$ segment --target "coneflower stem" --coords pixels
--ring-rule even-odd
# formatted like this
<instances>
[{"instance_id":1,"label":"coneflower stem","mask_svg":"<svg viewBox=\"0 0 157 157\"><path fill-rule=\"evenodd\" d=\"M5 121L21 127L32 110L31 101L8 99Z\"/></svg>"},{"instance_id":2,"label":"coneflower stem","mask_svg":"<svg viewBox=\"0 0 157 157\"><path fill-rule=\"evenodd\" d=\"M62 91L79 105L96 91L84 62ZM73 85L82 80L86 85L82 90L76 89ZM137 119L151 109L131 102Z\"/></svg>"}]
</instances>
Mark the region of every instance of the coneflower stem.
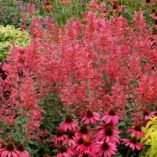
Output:
<instances>
[{"instance_id":1,"label":"coneflower stem","mask_svg":"<svg viewBox=\"0 0 157 157\"><path fill-rule=\"evenodd\" d=\"M128 149L126 157L130 157L131 152L132 152L131 148L129 148L129 151Z\"/></svg>"}]
</instances>

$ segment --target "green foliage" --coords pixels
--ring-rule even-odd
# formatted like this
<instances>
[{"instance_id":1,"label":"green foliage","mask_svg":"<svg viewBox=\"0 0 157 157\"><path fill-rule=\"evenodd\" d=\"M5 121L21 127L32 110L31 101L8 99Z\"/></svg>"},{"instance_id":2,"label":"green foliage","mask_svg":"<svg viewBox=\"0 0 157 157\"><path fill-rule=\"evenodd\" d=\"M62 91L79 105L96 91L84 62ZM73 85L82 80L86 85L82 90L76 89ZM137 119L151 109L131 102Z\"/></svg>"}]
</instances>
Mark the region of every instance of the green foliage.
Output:
<instances>
[{"instance_id":1,"label":"green foliage","mask_svg":"<svg viewBox=\"0 0 157 157\"><path fill-rule=\"evenodd\" d=\"M40 105L43 109L43 110L42 114L44 118L41 122L41 127L42 129L46 129L50 131L50 132L54 134L56 128L63 119L64 118L63 105L59 100L57 97L58 96L51 95L47 95L47 97L43 100L42 101L40 104Z\"/></svg>"},{"instance_id":2,"label":"green foliage","mask_svg":"<svg viewBox=\"0 0 157 157\"><path fill-rule=\"evenodd\" d=\"M61 0L51 0L50 5L50 9L46 9L45 6L45 5L44 1L40 1L40 3L35 7L39 10L40 14L40 15L45 16L49 15L50 16L60 25L62 25L66 23L67 19L70 19L72 17L77 16L77 18L81 19L82 15L82 11L83 13L86 9L86 4L91 0L71 0L67 3L62 3ZM35 4L35 0L33 1Z\"/></svg>"},{"instance_id":3,"label":"green foliage","mask_svg":"<svg viewBox=\"0 0 157 157\"><path fill-rule=\"evenodd\" d=\"M137 11L142 10L143 12L147 23L152 25L154 22L154 20L150 17L150 13L151 14L153 9L155 10L157 6L157 2L153 1L155 2L151 1L151 5L146 3L146 0L136 0L136 2L132 1L121 0L122 5L125 5L125 8L123 13L122 13L124 17L126 17L131 23L133 16L134 12Z\"/></svg>"},{"instance_id":4,"label":"green foliage","mask_svg":"<svg viewBox=\"0 0 157 157\"><path fill-rule=\"evenodd\" d=\"M17 30L14 26L11 25L7 25L5 28L4 26L0 25L0 61L4 60L6 57L9 50L12 46L13 45L24 46L28 44L29 42L29 38L30 38L29 34L25 31L21 32L18 28Z\"/></svg>"},{"instance_id":5,"label":"green foliage","mask_svg":"<svg viewBox=\"0 0 157 157\"><path fill-rule=\"evenodd\" d=\"M19 26L21 22L20 21L20 11L17 7L14 1L12 0L2 0L0 3L1 8L0 17L0 24L3 25L14 25Z\"/></svg>"},{"instance_id":6,"label":"green foliage","mask_svg":"<svg viewBox=\"0 0 157 157\"><path fill-rule=\"evenodd\" d=\"M156 157L157 153L157 116L154 117L150 119L152 120L148 121L148 122L145 127L142 128L142 129L145 133L146 134L144 138L141 139L141 141L144 147L141 153L140 157Z\"/></svg>"},{"instance_id":7,"label":"green foliage","mask_svg":"<svg viewBox=\"0 0 157 157\"><path fill-rule=\"evenodd\" d=\"M52 17L59 25L62 25L66 23L67 19L69 19L74 16L80 19L82 18L82 13L87 10L87 4L92 1L90 0L69 0L69 2L65 3L62 2L62 0L50 0L48 8L45 7L45 2L40 0L39 0L37 4L36 0L32 0L33 4L34 3L36 10L39 14L39 15L43 16L43 17L48 15ZM138 0L134 1L130 0L117 0L116 3L111 3L111 1L109 0L97 0L97 2L98 6L101 2L104 2L106 4L107 8L108 16L115 15L115 14L119 16L120 15L124 16L131 24L132 22L133 16L135 11L142 10L144 13L145 18L147 23L151 25L155 24L154 23L154 21L150 16L150 15L152 12L152 10L156 10L157 6L157 2L154 0L152 0L150 4L146 3L146 1L144 0ZM115 9L113 5L113 4L115 4ZM122 8L124 9L119 9Z\"/></svg>"},{"instance_id":8,"label":"green foliage","mask_svg":"<svg viewBox=\"0 0 157 157\"><path fill-rule=\"evenodd\" d=\"M87 10L87 9L86 5L92 0L69 0L69 2L65 3L62 2L62 0L49 0L49 5L50 6L46 7L46 1L40 0L31 0L28 2L32 2L35 8L35 15L43 18L48 15L52 17L52 19L58 23L60 25L62 25L66 23L67 19L69 19L74 16L80 19L82 18L82 13ZM149 16L152 12L152 10L156 10L157 6L157 2L155 0L151 0L150 4L146 3L146 0L138 0L134 1L130 0L117 0L115 4L116 8L115 10L110 0L98 0L97 2L99 5L102 1L103 2L107 5L107 12L109 12L109 16L114 14L121 15L127 18L130 23L132 23L132 20L134 12L138 10L142 10L144 13L145 18L147 23L151 25L155 24L154 23L154 20ZM0 23L4 25L11 24L12 24L16 26L20 26L21 25L21 21L20 16L21 12L26 10L26 5L28 1L24 0L18 0L20 1L12 0L2 0L2 11L0 17ZM119 8L124 8L120 10L119 12Z\"/></svg>"},{"instance_id":9,"label":"green foliage","mask_svg":"<svg viewBox=\"0 0 157 157\"><path fill-rule=\"evenodd\" d=\"M46 135L42 135L42 136L40 140L42 141L39 143L38 152L40 152L40 154L45 153L50 153L48 154L55 153L56 149L52 148L52 134L53 136L56 132L56 129L64 118L65 117L65 113L63 104L59 99L57 95L54 91L54 93L48 94L47 95L43 101L42 99L39 105L43 110L42 111L43 120L40 122L40 126L41 130L46 131L47 133ZM51 142L47 142L47 141L49 138ZM34 156L35 156L35 154L31 154Z\"/></svg>"}]
</instances>

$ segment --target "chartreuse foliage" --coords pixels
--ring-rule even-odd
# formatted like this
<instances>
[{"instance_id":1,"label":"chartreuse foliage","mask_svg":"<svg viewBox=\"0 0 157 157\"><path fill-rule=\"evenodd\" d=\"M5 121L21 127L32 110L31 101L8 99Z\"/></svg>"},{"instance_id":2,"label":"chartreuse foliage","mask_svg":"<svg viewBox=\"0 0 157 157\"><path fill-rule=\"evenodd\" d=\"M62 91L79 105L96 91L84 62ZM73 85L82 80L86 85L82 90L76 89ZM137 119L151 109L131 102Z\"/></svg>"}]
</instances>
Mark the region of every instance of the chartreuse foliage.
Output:
<instances>
[{"instance_id":1,"label":"chartreuse foliage","mask_svg":"<svg viewBox=\"0 0 157 157\"><path fill-rule=\"evenodd\" d=\"M4 60L6 57L9 50L12 46L13 45L24 46L28 44L29 42L29 38L30 38L29 34L25 31L21 32L18 28L17 30L14 26L10 25L7 25L5 28L4 26L0 25L0 61Z\"/></svg>"},{"instance_id":2,"label":"chartreuse foliage","mask_svg":"<svg viewBox=\"0 0 157 157\"><path fill-rule=\"evenodd\" d=\"M140 157L156 157L157 155L157 116L154 117L150 119L152 120L148 121L148 122L145 127L142 128L145 133L146 133L145 137L141 139L141 141L143 145L143 147L144 147Z\"/></svg>"}]
</instances>

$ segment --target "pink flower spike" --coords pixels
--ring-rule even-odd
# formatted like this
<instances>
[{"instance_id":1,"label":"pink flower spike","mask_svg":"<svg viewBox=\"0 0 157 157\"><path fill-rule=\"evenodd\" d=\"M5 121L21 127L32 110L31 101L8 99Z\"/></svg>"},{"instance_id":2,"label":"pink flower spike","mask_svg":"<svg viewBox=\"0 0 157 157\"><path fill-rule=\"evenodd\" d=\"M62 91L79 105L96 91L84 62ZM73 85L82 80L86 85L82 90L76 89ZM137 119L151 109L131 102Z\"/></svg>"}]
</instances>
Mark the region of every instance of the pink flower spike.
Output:
<instances>
[{"instance_id":1,"label":"pink flower spike","mask_svg":"<svg viewBox=\"0 0 157 157\"><path fill-rule=\"evenodd\" d=\"M97 147L98 151L97 149L98 156L96 157L103 157L101 156L108 157L112 157L112 155L116 154L117 148L116 149L116 144L114 143L110 143L109 141L109 143L105 141L106 142L99 142L97 143Z\"/></svg>"},{"instance_id":2,"label":"pink flower spike","mask_svg":"<svg viewBox=\"0 0 157 157\"><path fill-rule=\"evenodd\" d=\"M82 118L82 121L86 124L95 124L96 122L97 121L98 121L100 116L99 113L93 112L92 112L89 110L88 109L86 116Z\"/></svg>"},{"instance_id":3,"label":"pink flower spike","mask_svg":"<svg viewBox=\"0 0 157 157\"><path fill-rule=\"evenodd\" d=\"M105 113L105 114L102 118L103 121L107 123L105 124L113 123L114 125L118 123L119 119L119 116L116 115L115 110L111 109L109 112Z\"/></svg>"},{"instance_id":4,"label":"pink flower spike","mask_svg":"<svg viewBox=\"0 0 157 157\"><path fill-rule=\"evenodd\" d=\"M125 138L127 139L122 139L122 142L124 145L129 147L133 150L138 149L136 150L141 150L142 149L142 145L137 141L136 137L134 137L130 139Z\"/></svg>"},{"instance_id":5,"label":"pink flower spike","mask_svg":"<svg viewBox=\"0 0 157 157\"><path fill-rule=\"evenodd\" d=\"M9 156L14 157L19 157L20 156L19 152L15 149L13 143L7 143L9 144L5 147L7 148L1 148L0 151L0 156L3 157L11 157Z\"/></svg>"},{"instance_id":6,"label":"pink flower spike","mask_svg":"<svg viewBox=\"0 0 157 157\"><path fill-rule=\"evenodd\" d=\"M65 120L60 124L60 128L61 128L65 131L69 130L73 130L77 128L78 128L78 122L72 118L72 117L69 113L67 116L66 114Z\"/></svg>"}]
</instances>

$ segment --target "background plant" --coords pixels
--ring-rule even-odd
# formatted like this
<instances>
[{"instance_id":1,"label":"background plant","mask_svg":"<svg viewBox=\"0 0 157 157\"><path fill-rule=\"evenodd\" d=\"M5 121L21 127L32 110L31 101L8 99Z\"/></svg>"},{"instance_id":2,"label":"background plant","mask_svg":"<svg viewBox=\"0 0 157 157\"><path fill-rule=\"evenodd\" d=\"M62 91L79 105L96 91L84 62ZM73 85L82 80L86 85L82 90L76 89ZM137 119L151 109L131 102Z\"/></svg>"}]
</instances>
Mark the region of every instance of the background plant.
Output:
<instances>
[{"instance_id":1,"label":"background plant","mask_svg":"<svg viewBox=\"0 0 157 157\"><path fill-rule=\"evenodd\" d=\"M156 155L156 137L157 139L156 134L157 127L156 122L157 118L156 116L152 118L147 122L147 123L145 127L144 126L142 130L146 133L144 134L146 134L144 138L142 138L141 142L142 142L144 147L142 153L141 151L141 155L139 156L144 157L155 157Z\"/></svg>"},{"instance_id":2,"label":"background plant","mask_svg":"<svg viewBox=\"0 0 157 157\"><path fill-rule=\"evenodd\" d=\"M93 1L87 0L80 1L78 0L43 0L45 1L38 0L34 0L28 1L30 2L24 0L16 1L10 1L2 0L1 5L1 24L13 24L17 26L21 26L22 22L20 16L21 18L21 12L25 12L28 8L28 4L32 4L35 8L35 15L40 17L44 19L46 17L44 16L49 16L60 25L61 25L65 24L67 20L75 16L79 18L80 19L82 19L83 12L88 10L90 5L93 11L95 10L96 12L101 10L103 13L108 15L109 16L116 14L117 15L121 15L128 19L129 23L132 23L133 17L134 12L137 11L142 10L147 23L153 26L155 24L155 20L150 16L153 12L157 12L156 8L157 6L157 2L154 0L146 1L148 0L136 0L136 2L132 1L118 0L91 0Z\"/></svg>"},{"instance_id":3,"label":"background plant","mask_svg":"<svg viewBox=\"0 0 157 157\"><path fill-rule=\"evenodd\" d=\"M12 25L8 25L5 27L1 25L0 26L0 61L4 60L5 59L6 59L8 52L10 49L10 48L14 46L14 45L23 46L27 45L29 43L30 37L28 33L29 32L24 31L22 32L18 29L17 29L13 26Z\"/></svg>"}]
</instances>

